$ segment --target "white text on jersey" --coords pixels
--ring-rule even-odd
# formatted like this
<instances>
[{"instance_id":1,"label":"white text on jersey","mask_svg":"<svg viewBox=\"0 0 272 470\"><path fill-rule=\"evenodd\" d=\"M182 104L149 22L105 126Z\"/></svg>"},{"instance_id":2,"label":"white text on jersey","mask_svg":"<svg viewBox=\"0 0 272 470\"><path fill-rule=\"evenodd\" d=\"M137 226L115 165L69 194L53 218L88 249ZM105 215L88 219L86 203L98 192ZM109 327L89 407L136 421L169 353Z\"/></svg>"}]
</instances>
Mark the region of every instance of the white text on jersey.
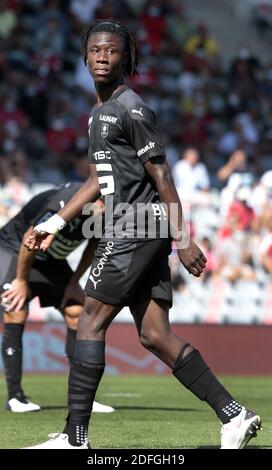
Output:
<instances>
[{"instance_id":1,"label":"white text on jersey","mask_svg":"<svg viewBox=\"0 0 272 470\"><path fill-rule=\"evenodd\" d=\"M149 144L148 144L144 147L140 149L137 153L137 154L139 157L145 153L149 150L154 148L155 147L155 143L150 141Z\"/></svg>"},{"instance_id":2,"label":"white text on jersey","mask_svg":"<svg viewBox=\"0 0 272 470\"><path fill-rule=\"evenodd\" d=\"M111 159L110 152L111 151L105 151L101 150L103 151L98 151L93 153L93 156L95 160Z\"/></svg>"},{"instance_id":3,"label":"white text on jersey","mask_svg":"<svg viewBox=\"0 0 272 470\"><path fill-rule=\"evenodd\" d=\"M116 123L118 118L111 115L101 115L100 113L99 120L101 121L114 124Z\"/></svg>"}]
</instances>

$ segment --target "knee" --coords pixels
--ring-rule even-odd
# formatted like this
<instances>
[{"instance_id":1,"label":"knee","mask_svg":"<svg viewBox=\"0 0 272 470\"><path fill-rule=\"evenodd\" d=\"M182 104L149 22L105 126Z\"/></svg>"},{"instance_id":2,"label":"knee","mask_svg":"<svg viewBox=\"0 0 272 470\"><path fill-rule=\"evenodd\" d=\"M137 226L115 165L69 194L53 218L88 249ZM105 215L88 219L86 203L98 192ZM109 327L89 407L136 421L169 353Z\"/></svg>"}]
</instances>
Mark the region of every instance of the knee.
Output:
<instances>
[{"instance_id":1,"label":"knee","mask_svg":"<svg viewBox=\"0 0 272 470\"><path fill-rule=\"evenodd\" d=\"M156 351L160 348L161 340L161 336L158 331L154 329L150 330L146 331L147 330L142 330L140 334L140 341L143 346L147 349L152 351Z\"/></svg>"},{"instance_id":2,"label":"knee","mask_svg":"<svg viewBox=\"0 0 272 470\"><path fill-rule=\"evenodd\" d=\"M67 326L69 328L73 330L76 330L78 325L79 318L82 313L83 309L81 306L77 306L79 307L70 307L63 309L62 314L63 312L64 319Z\"/></svg>"},{"instance_id":3,"label":"knee","mask_svg":"<svg viewBox=\"0 0 272 470\"><path fill-rule=\"evenodd\" d=\"M28 313L22 310L23 311L15 312L4 313L3 318L5 324L25 324L25 323L27 319Z\"/></svg>"},{"instance_id":4,"label":"knee","mask_svg":"<svg viewBox=\"0 0 272 470\"><path fill-rule=\"evenodd\" d=\"M67 327L72 330L77 330L78 322L79 320L77 316L77 318L66 316L65 317L65 322Z\"/></svg>"}]
</instances>

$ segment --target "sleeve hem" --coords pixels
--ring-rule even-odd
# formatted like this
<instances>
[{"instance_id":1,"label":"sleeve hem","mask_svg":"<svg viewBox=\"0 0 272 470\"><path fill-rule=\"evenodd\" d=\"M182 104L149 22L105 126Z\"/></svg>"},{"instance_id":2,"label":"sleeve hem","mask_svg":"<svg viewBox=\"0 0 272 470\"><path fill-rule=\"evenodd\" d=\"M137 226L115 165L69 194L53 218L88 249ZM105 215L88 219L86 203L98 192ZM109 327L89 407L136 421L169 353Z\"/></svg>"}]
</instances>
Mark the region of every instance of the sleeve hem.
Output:
<instances>
[{"instance_id":1,"label":"sleeve hem","mask_svg":"<svg viewBox=\"0 0 272 470\"><path fill-rule=\"evenodd\" d=\"M165 153L161 152L153 151L154 152L149 152L148 154L138 157L143 164L155 157L160 157L160 156L164 157L165 160L166 158L166 157Z\"/></svg>"}]
</instances>

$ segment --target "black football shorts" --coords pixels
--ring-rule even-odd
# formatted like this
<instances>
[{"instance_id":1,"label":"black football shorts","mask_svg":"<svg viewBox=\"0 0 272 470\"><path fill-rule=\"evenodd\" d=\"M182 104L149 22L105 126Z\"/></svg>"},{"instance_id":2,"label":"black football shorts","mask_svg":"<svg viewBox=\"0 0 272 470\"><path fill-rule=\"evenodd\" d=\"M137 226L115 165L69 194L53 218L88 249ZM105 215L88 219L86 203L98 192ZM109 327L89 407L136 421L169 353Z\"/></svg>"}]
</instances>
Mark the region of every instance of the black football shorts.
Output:
<instances>
[{"instance_id":1,"label":"black football shorts","mask_svg":"<svg viewBox=\"0 0 272 470\"><path fill-rule=\"evenodd\" d=\"M124 306L128 306L149 298L165 300L171 308L172 303L172 291L170 269L168 263L168 256L171 251L171 242L167 239L138 240L100 239L91 267L85 290L86 295L97 299L107 304Z\"/></svg>"},{"instance_id":2,"label":"black football shorts","mask_svg":"<svg viewBox=\"0 0 272 470\"><path fill-rule=\"evenodd\" d=\"M66 260L54 261L44 261L35 259L29 277L29 283L31 294L30 300L36 296L39 296L41 305L42 307L53 306L59 308L66 287L73 273L73 272ZM5 284L9 284L16 276L16 268L18 256L17 254L13 254L0 247L0 257L1 261L0 270L0 295L5 289ZM78 301L74 301L71 298L66 305L78 304ZM5 309L0 306L1 311Z\"/></svg>"}]
</instances>

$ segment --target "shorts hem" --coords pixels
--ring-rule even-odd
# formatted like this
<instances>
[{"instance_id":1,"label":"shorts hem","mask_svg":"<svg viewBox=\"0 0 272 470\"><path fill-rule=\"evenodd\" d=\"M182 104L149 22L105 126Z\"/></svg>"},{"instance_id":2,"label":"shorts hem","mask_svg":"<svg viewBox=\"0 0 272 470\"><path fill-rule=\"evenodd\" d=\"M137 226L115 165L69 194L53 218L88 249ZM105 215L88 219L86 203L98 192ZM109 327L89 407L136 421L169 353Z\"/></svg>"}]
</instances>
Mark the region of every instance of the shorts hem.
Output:
<instances>
[{"instance_id":1,"label":"shorts hem","mask_svg":"<svg viewBox=\"0 0 272 470\"><path fill-rule=\"evenodd\" d=\"M118 306L122 306L126 304L123 302L114 302L113 303L112 298L108 301L105 297L106 296L101 295L101 297L99 294L95 293L92 292L92 296L89 292L85 291L85 295L86 297L90 297L100 301L101 302L109 305Z\"/></svg>"}]
</instances>

